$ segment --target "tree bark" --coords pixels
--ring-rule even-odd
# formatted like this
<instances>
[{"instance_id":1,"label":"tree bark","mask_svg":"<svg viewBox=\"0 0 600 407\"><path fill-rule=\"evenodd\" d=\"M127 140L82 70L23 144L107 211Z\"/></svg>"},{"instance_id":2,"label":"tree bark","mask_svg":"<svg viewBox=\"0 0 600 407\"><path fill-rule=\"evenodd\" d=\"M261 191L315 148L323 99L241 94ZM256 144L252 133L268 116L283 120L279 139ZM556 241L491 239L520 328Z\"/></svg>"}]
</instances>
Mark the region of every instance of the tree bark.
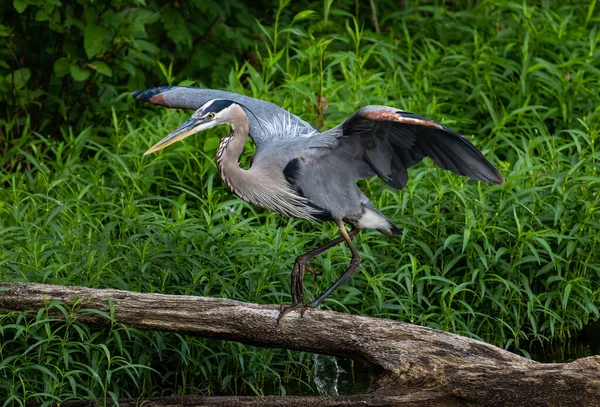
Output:
<instances>
[{"instance_id":1,"label":"tree bark","mask_svg":"<svg viewBox=\"0 0 600 407\"><path fill-rule=\"evenodd\" d=\"M359 404L377 406L392 405L423 406L600 406L600 355L561 364L543 364L532 361L480 341L437 330L384 319L363 317L328 311L308 310L301 319L299 312L290 312L277 324L279 306L251 304L225 299L155 294L26 283L16 284L0 283L0 312L32 310L44 307L49 301L57 300L81 309L95 309L109 313L111 302L116 321L138 329L172 331L203 337L230 340L258 346L283 348L344 357L360 361L370 367L374 379L372 392L363 395L331 397L190 397L152 400L159 406L350 406ZM85 322L98 326L109 325L109 321L90 315ZM140 400L134 400L129 405L125 400L120 406L139 405ZM80 402L81 407L94 404Z\"/></svg>"}]
</instances>

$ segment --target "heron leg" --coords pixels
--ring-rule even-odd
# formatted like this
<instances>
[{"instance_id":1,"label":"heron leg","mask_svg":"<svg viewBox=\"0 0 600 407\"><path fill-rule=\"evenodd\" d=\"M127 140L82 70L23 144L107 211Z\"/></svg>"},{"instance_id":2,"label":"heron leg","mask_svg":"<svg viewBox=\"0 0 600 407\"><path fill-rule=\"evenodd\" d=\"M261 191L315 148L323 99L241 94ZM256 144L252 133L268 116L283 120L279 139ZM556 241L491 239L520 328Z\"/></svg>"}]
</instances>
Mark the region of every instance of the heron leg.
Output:
<instances>
[{"instance_id":1,"label":"heron leg","mask_svg":"<svg viewBox=\"0 0 600 407\"><path fill-rule=\"evenodd\" d=\"M280 313L276 321L278 321L287 313L293 310L302 308L302 317L307 307L315 307L321 304L325 298L347 279L356 269L360 263L360 256L352 244L352 240L359 232L359 228L353 228L348 232L345 228L342 221L336 219L336 223L340 229L342 235L326 244L297 257L291 275L291 286L292 304L282 304L280 307ZM314 301L308 304L303 304L304 296L304 289L303 280L306 268L315 276L313 268L307 265L308 260L317 255L343 242L346 241L352 253L352 259L349 267L343 275L330 288Z\"/></svg>"},{"instance_id":2,"label":"heron leg","mask_svg":"<svg viewBox=\"0 0 600 407\"><path fill-rule=\"evenodd\" d=\"M309 260L319 254L345 241L345 237L341 236L324 245L297 257L291 274L291 286L292 304L303 303L304 297L304 287L303 282L305 270L308 270L315 279L316 277L316 272L308 263ZM354 237L358 231L353 234Z\"/></svg>"},{"instance_id":3,"label":"heron leg","mask_svg":"<svg viewBox=\"0 0 600 407\"><path fill-rule=\"evenodd\" d=\"M308 307L317 308L326 298L355 272L360 264L361 259L359 254L352 242L352 238L354 238L360 229L354 228L349 232L346 230L341 220L335 219L342 234L342 237L346 242L352 254L352 257L349 265L347 269L334 284L316 299L308 304L302 311L302 316Z\"/></svg>"}]
</instances>

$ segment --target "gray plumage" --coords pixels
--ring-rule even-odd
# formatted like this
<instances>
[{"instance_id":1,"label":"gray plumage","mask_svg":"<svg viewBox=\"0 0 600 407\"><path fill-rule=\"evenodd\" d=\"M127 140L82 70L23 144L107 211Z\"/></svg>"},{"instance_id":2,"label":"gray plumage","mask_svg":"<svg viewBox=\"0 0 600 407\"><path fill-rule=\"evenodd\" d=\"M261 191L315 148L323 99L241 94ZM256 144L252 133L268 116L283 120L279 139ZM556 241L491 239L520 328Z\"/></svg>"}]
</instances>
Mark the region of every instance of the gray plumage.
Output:
<instances>
[{"instance_id":1,"label":"gray plumage","mask_svg":"<svg viewBox=\"0 0 600 407\"><path fill-rule=\"evenodd\" d=\"M387 106L365 106L339 125L322 133L306 122L274 104L230 92L196 88L166 86L133 93L134 98L169 107L197 110L189 120L150 149L147 154L158 150L199 131L221 124L230 124L231 133L222 139L216 155L219 172L229 189L245 201L287 215L314 221L334 220L340 228L342 236L325 245L297 258L292 273L292 306L282 306L281 316L290 310L303 305L303 287L302 280L305 270L314 271L307 263L309 258L345 240L353 253L350 267L330 289L308 305L317 306L358 267L360 259L350 239L362 228L376 229L388 236L398 235L402 232L373 205L356 184L357 180L378 176L392 188L403 189L409 179L407 169L428 156L440 168L481 181L500 184L505 180L473 144L452 129L425 118ZM239 167L238 160L248 136L254 141L256 152L251 167L246 170ZM342 222L352 224L352 230L347 232Z\"/></svg>"}]
</instances>

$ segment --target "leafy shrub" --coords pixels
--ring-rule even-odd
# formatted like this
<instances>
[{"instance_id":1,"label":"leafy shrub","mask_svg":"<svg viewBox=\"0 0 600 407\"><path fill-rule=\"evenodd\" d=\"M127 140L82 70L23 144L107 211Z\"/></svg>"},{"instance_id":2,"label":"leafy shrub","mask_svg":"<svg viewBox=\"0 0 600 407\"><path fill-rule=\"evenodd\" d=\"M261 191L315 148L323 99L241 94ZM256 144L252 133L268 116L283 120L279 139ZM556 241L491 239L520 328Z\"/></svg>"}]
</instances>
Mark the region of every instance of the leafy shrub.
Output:
<instances>
[{"instance_id":1,"label":"leafy shrub","mask_svg":"<svg viewBox=\"0 0 600 407\"><path fill-rule=\"evenodd\" d=\"M271 10L277 3L272 0L254 2L250 5L240 1L203 1L167 2L138 0L61 2L57 1L15 0L2 2L0 8L0 100L5 107L0 124L0 148L22 135L28 125L30 130L56 134L62 124L66 123L82 129L84 123L105 124L110 118L112 104L122 111L125 105L114 102L119 94L163 81L171 66L183 75L206 85L218 86L223 83L235 61L249 57L259 36L257 20L272 16Z\"/></svg>"}]
</instances>

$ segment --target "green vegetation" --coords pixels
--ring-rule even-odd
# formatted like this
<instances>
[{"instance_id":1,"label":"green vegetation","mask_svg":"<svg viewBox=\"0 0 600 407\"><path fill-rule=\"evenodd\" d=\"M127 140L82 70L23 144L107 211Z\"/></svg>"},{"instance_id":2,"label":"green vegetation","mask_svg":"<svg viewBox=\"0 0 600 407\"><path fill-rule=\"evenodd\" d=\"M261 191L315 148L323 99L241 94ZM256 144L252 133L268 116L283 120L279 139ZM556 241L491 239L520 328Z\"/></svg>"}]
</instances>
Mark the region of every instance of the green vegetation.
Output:
<instances>
[{"instance_id":1,"label":"green vegetation","mask_svg":"<svg viewBox=\"0 0 600 407\"><path fill-rule=\"evenodd\" d=\"M247 58L259 37L260 30L256 19L272 18L271 8L277 4L276 0L256 0L249 6L242 1L216 1L196 0L165 2L154 0L120 0L104 1L82 0L76 2L52 0L12 0L0 2L0 97L2 114L0 118L0 139L10 142L22 136L28 126L34 130L50 134L59 133L60 124L66 122L82 128L82 124L110 120L110 110L105 107L126 89L136 89L158 80L167 68L156 61L171 61L183 78L208 78L203 83L213 86L223 86L231 67L238 59ZM120 114L126 114L127 104L115 104Z\"/></svg>"},{"instance_id":2,"label":"green vegetation","mask_svg":"<svg viewBox=\"0 0 600 407\"><path fill-rule=\"evenodd\" d=\"M528 349L570 338L600 314L600 16L596 1L544 1L539 6L492 0L483 2L429 3L398 7L395 2L377 2L381 33L374 33L369 11L347 1L334 5L327 1L298 10L285 2L260 23L248 18L261 41L254 50L258 63L245 63L241 53L222 56L228 47L193 47L198 52L213 51L214 75L199 82L273 101L324 129L333 126L364 104L388 104L429 117L465 133L508 178L503 186L481 184L436 169L429 160L411 170L408 187L398 193L374 178L361 185L377 206L405 230L403 237L391 240L374 232L364 232L356 239L364 261L359 273L327 299L324 308L406 321L471 336L528 355ZM77 122L68 121L50 134L38 123L59 120L52 109L28 116L9 105L0 146L0 279L178 294L215 296L269 304L289 302L289 274L295 256L332 238L335 228L281 217L250 206L232 196L219 179L213 157L224 128L191 138L148 158L141 153L179 124L190 114L136 103L128 97L128 77L116 75L101 77L118 98L106 98L97 81L87 88L100 92L76 103L89 103L90 112ZM106 400L127 397L182 394L280 394L311 391L311 355L194 338L169 333L143 332L118 325L102 330L81 325L77 313L51 302L45 310L0 315L0 398L7 407L80 398ZM165 77L135 78L137 88L189 81L197 71L180 70L162 51L163 64L111 50L113 61L139 63L141 72L164 72ZM319 279L306 279L307 288L313 296L331 285L350 257L346 247L336 248L312 261ZM166 47L157 33L145 41L154 47ZM243 49L245 39L218 39ZM60 310L67 322L50 317L49 309ZM0 84L6 102L12 91ZM25 82L19 91L34 92Z\"/></svg>"}]
</instances>

